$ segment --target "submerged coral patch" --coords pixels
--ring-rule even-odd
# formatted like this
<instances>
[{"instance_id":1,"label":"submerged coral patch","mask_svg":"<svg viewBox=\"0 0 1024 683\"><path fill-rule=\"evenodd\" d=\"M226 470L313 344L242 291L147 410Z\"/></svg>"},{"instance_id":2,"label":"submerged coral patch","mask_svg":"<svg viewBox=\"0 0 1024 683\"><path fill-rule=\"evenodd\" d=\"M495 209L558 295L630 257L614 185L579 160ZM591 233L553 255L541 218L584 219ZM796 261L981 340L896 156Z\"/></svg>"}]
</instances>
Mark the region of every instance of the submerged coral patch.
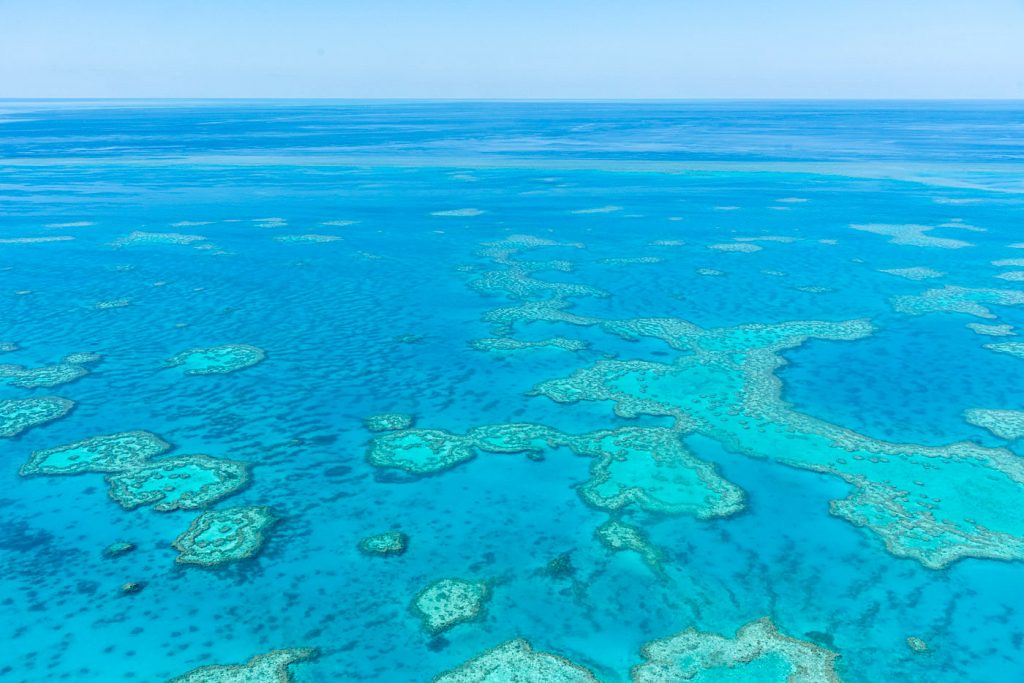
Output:
<instances>
[{"instance_id":1,"label":"submerged coral patch","mask_svg":"<svg viewBox=\"0 0 1024 683\"><path fill-rule=\"evenodd\" d=\"M750 253L760 251L764 248L761 246L747 242L734 242L730 243L720 243L708 245L709 249L725 252Z\"/></svg>"},{"instance_id":2,"label":"submerged coral patch","mask_svg":"<svg viewBox=\"0 0 1024 683\"><path fill-rule=\"evenodd\" d=\"M849 227L855 230L890 237L890 243L900 245L954 249L975 246L971 243L961 240L935 237L927 233L938 227L963 227L946 225L942 226L931 226L912 224L854 224Z\"/></svg>"},{"instance_id":3,"label":"submerged coral patch","mask_svg":"<svg viewBox=\"0 0 1024 683\"><path fill-rule=\"evenodd\" d=\"M998 324L990 325L979 323L968 323L966 326L977 334L988 336L1014 336L1013 326L1008 324Z\"/></svg>"},{"instance_id":4,"label":"submerged coral patch","mask_svg":"<svg viewBox=\"0 0 1024 683\"><path fill-rule=\"evenodd\" d=\"M100 362L103 358L101 354L93 352L75 352L67 355L60 361L64 364L79 365L91 365Z\"/></svg>"},{"instance_id":5,"label":"submerged coral patch","mask_svg":"<svg viewBox=\"0 0 1024 683\"><path fill-rule=\"evenodd\" d=\"M473 217L481 215L486 212L482 210L474 208L465 208L461 209L445 210L433 212L430 215L442 217Z\"/></svg>"},{"instance_id":6,"label":"submerged coral patch","mask_svg":"<svg viewBox=\"0 0 1024 683\"><path fill-rule=\"evenodd\" d=\"M391 556L404 554L408 546L409 537L404 533L399 531L389 531L365 537L361 539L358 545L359 550L364 554L372 556Z\"/></svg>"},{"instance_id":7,"label":"submerged coral patch","mask_svg":"<svg viewBox=\"0 0 1024 683\"><path fill-rule=\"evenodd\" d=\"M918 281L942 277L946 275L946 273L925 267L907 267L909 268L883 269L879 272L882 272L911 280Z\"/></svg>"},{"instance_id":8,"label":"submerged coral patch","mask_svg":"<svg viewBox=\"0 0 1024 683\"><path fill-rule=\"evenodd\" d=\"M246 664L236 665L208 665L169 680L167 683L291 683L292 677L289 669L292 665L314 659L319 655L315 648L293 648L272 651L252 658Z\"/></svg>"},{"instance_id":9,"label":"submerged coral patch","mask_svg":"<svg viewBox=\"0 0 1024 683\"><path fill-rule=\"evenodd\" d=\"M939 312L962 313L978 317L991 319L997 317L984 304L993 305L1012 306L1024 304L1024 291L992 289L973 289L947 285L941 289L930 289L919 295L905 295L893 297L890 301L895 311L911 315L920 315Z\"/></svg>"},{"instance_id":10,"label":"submerged coral patch","mask_svg":"<svg viewBox=\"0 0 1024 683\"><path fill-rule=\"evenodd\" d=\"M1004 353L1024 359L1024 342L1019 342L1014 341L1010 342L1003 342L984 344L982 347L999 353Z\"/></svg>"},{"instance_id":11,"label":"submerged coral patch","mask_svg":"<svg viewBox=\"0 0 1024 683\"><path fill-rule=\"evenodd\" d=\"M339 241L343 241L342 237L333 235L313 234L299 234L297 235L287 235L274 237L275 241L286 243L325 243Z\"/></svg>"},{"instance_id":12,"label":"submerged coral patch","mask_svg":"<svg viewBox=\"0 0 1024 683\"><path fill-rule=\"evenodd\" d=\"M58 397L49 396L21 399L6 399L0 400L0 438L7 438L14 437L31 428L47 423L65 416L76 405L73 401Z\"/></svg>"},{"instance_id":13,"label":"submerged coral patch","mask_svg":"<svg viewBox=\"0 0 1024 683\"><path fill-rule=\"evenodd\" d=\"M644 662L633 668L631 678L634 683L666 683L679 681L730 680L756 681L760 683L841 683L835 667L838 654L811 643L781 634L769 618L763 618L745 625L731 638L690 628L674 636L646 644L641 651Z\"/></svg>"},{"instance_id":14,"label":"submerged coral patch","mask_svg":"<svg viewBox=\"0 0 1024 683\"><path fill-rule=\"evenodd\" d=\"M198 509L212 504L236 492L248 484L248 466L241 462L214 458L204 455L181 455L150 462L142 466L111 475L107 479L110 497L128 510L145 505L153 505L153 510L162 511Z\"/></svg>"},{"instance_id":15,"label":"submerged coral patch","mask_svg":"<svg viewBox=\"0 0 1024 683\"><path fill-rule=\"evenodd\" d=\"M595 536L599 542L612 552L630 551L639 555L647 565L656 571L661 571L661 552L649 540L644 532L636 527L615 519L610 519L595 530Z\"/></svg>"},{"instance_id":16,"label":"submerged coral patch","mask_svg":"<svg viewBox=\"0 0 1024 683\"><path fill-rule=\"evenodd\" d=\"M198 375L225 374L235 372L254 366L265 359L266 353L258 347L246 344L229 344L215 347L189 349L173 356L166 361L166 367L182 367L185 375Z\"/></svg>"},{"instance_id":17,"label":"submerged coral patch","mask_svg":"<svg viewBox=\"0 0 1024 683\"><path fill-rule=\"evenodd\" d=\"M206 240L206 236L175 233L153 233L141 231L134 231L128 235L113 241L112 246L119 247L139 245L165 244L170 245L188 245Z\"/></svg>"},{"instance_id":18,"label":"submerged coral patch","mask_svg":"<svg viewBox=\"0 0 1024 683\"><path fill-rule=\"evenodd\" d=\"M277 520L271 508L263 506L249 506L209 511L202 514L193 521L187 530L174 541L173 545L179 552L177 563L212 567L243 560L256 556L262 548L266 533Z\"/></svg>"},{"instance_id":19,"label":"submerged coral patch","mask_svg":"<svg viewBox=\"0 0 1024 683\"><path fill-rule=\"evenodd\" d=\"M126 541L117 541L107 546L103 551L103 556L110 558L115 558L127 554L136 550L136 546L134 543Z\"/></svg>"},{"instance_id":20,"label":"submerged coral patch","mask_svg":"<svg viewBox=\"0 0 1024 683\"><path fill-rule=\"evenodd\" d=\"M98 301L94 304L94 308L98 310L106 310L126 307L131 305L131 300L124 298L119 299Z\"/></svg>"},{"instance_id":21,"label":"submerged coral patch","mask_svg":"<svg viewBox=\"0 0 1024 683\"><path fill-rule=\"evenodd\" d=\"M1007 281L1016 282L1020 282L1024 281L1024 271L1009 271L998 274L994 277Z\"/></svg>"},{"instance_id":22,"label":"submerged coral patch","mask_svg":"<svg viewBox=\"0 0 1024 683\"><path fill-rule=\"evenodd\" d=\"M482 351L501 352L528 350L543 348L553 348L576 352L584 350L589 346L586 341L561 337L556 337L548 339L533 341L527 341L504 337L498 338L487 338L471 341L472 348Z\"/></svg>"},{"instance_id":23,"label":"submerged coral patch","mask_svg":"<svg viewBox=\"0 0 1024 683\"><path fill-rule=\"evenodd\" d=\"M403 413L387 413L367 417L364 421L365 426L369 431L376 432L404 430L411 428L414 423L414 418L412 415Z\"/></svg>"},{"instance_id":24,"label":"submerged coral patch","mask_svg":"<svg viewBox=\"0 0 1024 683\"><path fill-rule=\"evenodd\" d=\"M77 239L73 236L45 236L43 237L29 237L7 238L0 238L0 244L30 244L71 241Z\"/></svg>"},{"instance_id":25,"label":"submerged coral patch","mask_svg":"<svg viewBox=\"0 0 1024 683\"><path fill-rule=\"evenodd\" d=\"M421 619L424 630L433 635L438 635L459 624L480 619L489 596L489 589L486 583L481 581L471 581L455 578L446 578L434 582L419 592L412 602L412 610Z\"/></svg>"},{"instance_id":26,"label":"submerged coral patch","mask_svg":"<svg viewBox=\"0 0 1024 683\"><path fill-rule=\"evenodd\" d=\"M497 646L466 662L454 670L436 676L431 683L598 683L598 679L587 669L563 657L551 653L535 651L527 640L516 639Z\"/></svg>"}]
</instances>

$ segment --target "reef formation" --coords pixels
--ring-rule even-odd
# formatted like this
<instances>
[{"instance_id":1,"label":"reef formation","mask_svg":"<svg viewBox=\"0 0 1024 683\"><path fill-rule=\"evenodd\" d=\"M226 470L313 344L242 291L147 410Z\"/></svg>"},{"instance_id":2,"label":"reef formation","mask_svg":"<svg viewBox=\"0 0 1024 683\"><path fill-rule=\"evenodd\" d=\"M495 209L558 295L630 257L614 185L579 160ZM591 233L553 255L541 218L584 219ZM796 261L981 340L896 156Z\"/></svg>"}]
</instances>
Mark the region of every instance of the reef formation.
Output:
<instances>
[{"instance_id":1,"label":"reef formation","mask_svg":"<svg viewBox=\"0 0 1024 683\"><path fill-rule=\"evenodd\" d=\"M245 463L202 455L183 455L153 459L169 450L170 446L156 435L142 430L94 437L70 444L34 452L20 470L21 476L66 475L93 473L107 474L108 493L111 499L130 510L143 505L152 505L155 511L202 508L238 491L249 483L248 467Z\"/></svg>"},{"instance_id":2,"label":"reef formation","mask_svg":"<svg viewBox=\"0 0 1024 683\"><path fill-rule=\"evenodd\" d=\"M671 418L672 428L645 428L572 436L541 425L522 423L480 426L462 435L438 429L421 428L395 431L372 440L367 460L375 466L397 468L418 476L438 474L484 453L522 453L539 458L548 450L564 446L581 455L596 457L590 480L580 488L586 504L613 512L627 506L647 512L691 514L704 519L731 514L742 507L743 492L677 444L691 434L710 438L731 451L837 477L851 486L848 498L831 502L830 513L878 536L892 555L913 558L928 568L941 569L965 557L1024 560L1024 507L1005 503L1024 500L1024 467L1011 452L964 442L939 447L885 442L792 410L781 398L781 383L776 373L785 363L781 353L815 339L847 343L868 337L875 329L868 320L800 321L707 329L678 318L603 319L573 313L571 297L604 295L593 288L535 278L548 264L515 259L522 250L548 246L575 246L519 235L485 245L480 254L507 268L499 273L469 271L473 288L512 299L512 305L493 309L483 316L499 336L511 338L517 325L542 322L594 327L627 340L654 339L676 354L674 361L600 360L565 377L542 382L530 393L560 403L609 402L619 417L630 419L643 415ZM1007 290L976 290L948 287L893 301L897 308L915 314L949 310L993 317L982 304L1024 304L1024 293Z\"/></svg>"},{"instance_id":3,"label":"reef formation","mask_svg":"<svg viewBox=\"0 0 1024 683\"><path fill-rule=\"evenodd\" d=\"M20 399L0 399L0 438L10 438L15 437L30 429L61 418L68 414L75 405L73 401L59 397L51 396Z\"/></svg>"},{"instance_id":4,"label":"reef formation","mask_svg":"<svg viewBox=\"0 0 1024 683\"><path fill-rule=\"evenodd\" d=\"M640 651L645 661L632 669L631 676L632 683L674 683L678 681L732 680L755 681L762 683L839 683L840 679L835 669L836 653L808 642L782 635L768 618L763 618L745 625L731 638L690 628L674 636L646 644Z\"/></svg>"},{"instance_id":5,"label":"reef formation","mask_svg":"<svg viewBox=\"0 0 1024 683\"><path fill-rule=\"evenodd\" d=\"M185 375L199 375L226 374L239 371L254 366L265 359L267 353L258 347L246 344L230 344L205 348L194 348L183 351L166 360L166 367L182 367Z\"/></svg>"},{"instance_id":6,"label":"reef formation","mask_svg":"<svg viewBox=\"0 0 1024 683\"><path fill-rule=\"evenodd\" d=\"M271 508L264 506L248 506L209 511L202 514L193 521L187 530L171 544L180 552L175 562L182 564L192 564L207 567L214 567L251 558L258 554L263 545L267 531L278 520Z\"/></svg>"},{"instance_id":7,"label":"reef formation","mask_svg":"<svg viewBox=\"0 0 1024 683\"><path fill-rule=\"evenodd\" d=\"M460 624L481 619L491 591L485 581L472 581L456 578L445 578L432 583L419 592L412 602L411 609L421 620L424 630L434 636L439 635Z\"/></svg>"},{"instance_id":8,"label":"reef formation","mask_svg":"<svg viewBox=\"0 0 1024 683\"><path fill-rule=\"evenodd\" d=\"M398 531L389 531L365 537L359 541L358 548L363 554L371 556L395 556L404 554L407 550L409 539L405 533Z\"/></svg>"},{"instance_id":9,"label":"reef formation","mask_svg":"<svg viewBox=\"0 0 1024 683\"><path fill-rule=\"evenodd\" d=\"M268 653L255 656L245 664L237 665L213 665L205 666L169 680L167 683L289 683L293 680L289 668L295 664L315 659L319 652L313 648L293 648L272 651Z\"/></svg>"},{"instance_id":10,"label":"reef formation","mask_svg":"<svg viewBox=\"0 0 1024 683\"><path fill-rule=\"evenodd\" d=\"M433 683L598 683L598 679L588 670L562 657L549 653L535 651L529 642L523 639L515 639L497 646L466 662L454 670L435 676Z\"/></svg>"}]
</instances>

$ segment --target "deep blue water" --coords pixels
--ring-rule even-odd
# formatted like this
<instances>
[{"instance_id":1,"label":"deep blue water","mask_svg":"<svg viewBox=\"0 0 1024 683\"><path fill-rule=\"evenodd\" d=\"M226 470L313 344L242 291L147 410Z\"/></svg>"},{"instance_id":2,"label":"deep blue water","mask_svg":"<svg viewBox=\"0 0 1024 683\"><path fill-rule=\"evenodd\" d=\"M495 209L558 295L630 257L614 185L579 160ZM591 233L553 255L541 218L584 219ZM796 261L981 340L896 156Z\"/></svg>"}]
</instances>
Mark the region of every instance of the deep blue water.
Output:
<instances>
[{"instance_id":1,"label":"deep blue water","mask_svg":"<svg viewBox=\"0 0 1024 683\"><path fill-rule=\"evenodd\" d=\"M524 250L516 260L571 260L574 270L535 272L536 279L596 286L610 296L573 299L573 313L602 319L679 318L707 328L801 320L871 319L876 331L852 343L813 340L783 352L781 397L798 411L883 441L938 446L968 440L1024 455L1024 442L1009 442L963 420L967 408L1024 410L1024 360L982 346L1018 338L977 335L966 323L1024 326L1024 306L989 305L991 320L951 311L912 316L894 309L890 298L949 286L1017 291L1024 283L995 276L1024 269L992 262L1023 257L1024 193L1024 105L1015 103L514 103L88 102L0 101L0 241L0 342L18 343L0 362L37 368L84 350L104 356L82 379L49 389L0 385L0 400L57 395L77 402L69 415L0 442L0 678L6 681L163 681L205 664L237 664L271 649L316 646L321 656L294 668L295 681L423 681L517 635L586 666L607 683L626 681L644 643L693 627L730 636L744 623L769 615L784 633L837 651L842 681L1024 681L1023 563L968 557L939 570L888 552L876 534L829 514L829 501L846 497L850 486L834 477L742 455L705 436L687 437L687 446L747 494L743 513L714 521L680 515L646 520L644 529L666 557L661 576L631 553L610 553L593 535L608 515L583 503L576 489L588 476L589 461L559 448L540 459L488 454L435 476L416 478L369 465L365 417L386 412L412 413L418 426L461 433L480 425L532 421L574 434L635 424L666 426L665 417L617 417L607 401L562 405L527 391L607 357L672 362L668 347L650 338L631 343L597 328L554 322L517 324L515 339L566 337L591 343L580 352L543 348L503 355L476 350L469 343L495 334L484 315L513 301L471 287L481 271L501 270L481 248L518 233L584 246ZM257 557L212 569L176 564L172 542L199 512L124 510L107 496L102 474L20 478L19 469L34 451L129 429L152 431L183 452L250 462L252 484L213 506L268 505L280 516ZM419 590L442 576L492 581L486 616L432 639L408 607ZM163 363L183 349L249 343L266 351L265 361L233 374L188 377ZM963 248L891 243L889 236L850 228L864 224L929 226L926 236L967 241ZM356 549L361 537L400 528L411 541L401 558L366 557ZM202 236L188 244L117 244L134 231ZM577 588L541 571L563 552L571 554ZM920 282L880 271L928 267L943 274ZM104 557L103 548L122 538L138 546L124 557ZM927 641L931 652L916 655L904 642L911 634ZM723 243L759 245L749 254L708 248ZM310 234L342 238L315 242L275 239ZM121 594L125 582L145 583L138 594ZM10 239L73 237L17 244ZM653 263L607 261L658 257Z\"/></svg>"}]
</instances>

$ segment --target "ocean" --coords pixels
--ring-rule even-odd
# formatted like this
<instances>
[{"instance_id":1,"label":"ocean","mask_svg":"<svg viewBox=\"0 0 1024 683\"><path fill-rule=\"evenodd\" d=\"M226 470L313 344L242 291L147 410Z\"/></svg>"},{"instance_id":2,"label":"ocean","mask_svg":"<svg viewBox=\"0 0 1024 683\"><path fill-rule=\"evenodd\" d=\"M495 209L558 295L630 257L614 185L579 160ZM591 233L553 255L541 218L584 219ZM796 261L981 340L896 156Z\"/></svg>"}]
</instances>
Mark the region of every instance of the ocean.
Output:
<instances>
[{"instance_id":1,"label":"ocean","mask_svg":"<svg viewBox=\"0 0 1024 683\"><path fill-rule=\"evenodd\" d=\"M229 683L403 682L951 682L1024 680L1024 563L1024 293L1024 104L1008 102L1 101L0 125L0 677L5 681Z\"/></svg>"}]
</instances>

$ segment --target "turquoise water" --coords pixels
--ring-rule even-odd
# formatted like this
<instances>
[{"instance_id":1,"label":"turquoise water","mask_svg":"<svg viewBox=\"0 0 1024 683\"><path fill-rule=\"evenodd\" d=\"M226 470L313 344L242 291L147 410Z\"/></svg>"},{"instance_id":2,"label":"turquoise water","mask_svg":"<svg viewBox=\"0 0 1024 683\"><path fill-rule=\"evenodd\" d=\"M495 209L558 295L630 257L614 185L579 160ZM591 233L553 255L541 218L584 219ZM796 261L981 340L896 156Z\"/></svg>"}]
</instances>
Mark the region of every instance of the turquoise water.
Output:
<instances>
[{"instance_id":1,"label":"turquoise water","mask_svg":"<svg viewBox=\"0 0 1024 683\"><path fill-rule=\"evenodd\" d=\"M202 666L239 664L275 649L316 648L319 656L289 668L294 681L427 681L514 637L573 661L607 683L628 681L645 644L691 629L731 639L744 625L767 616L786 636L838 654L834 671L843 682L1024 680L1024 618L1016 598L1024 575L1024 480L1016 468L1024 445L964 419L970 409L1024 411L1024 358L984 346L1017 339L1024 315L1024 248L1023 108L1018 104L37 102L2 101L0 105L0 341L17 345L0 362L24 367L0 373L0 424L15 432L26 399L57 396L75 405L0 441L0 676L6 681L165 681ZM243 551L213 566L181 561L175 543L203 512L266 506L275 521L240 537ZM34 474L24 468L34 453L99 436L143 430L170 444L91 472ZM420 592L445 577L487 584L480 613L437 635L411 606ZM422 438L424 429L462 459L425 471L368 460L372 444ZM709 668L697 680L786 680L787 662L770 653L747 668ZM195 454L230 463L205 466L161 486L142 462ZM406 534L408 549L385 557L360 552L360 539L392 529ZM632 526L646 545L617 551L596 533L611 520ZM908 493L914 504L863 502L829 505L878 486ZM414 431L369 431L366 418L387 413L411 415ZM115 501L104 478L141 496L166 494L165 505ZM743 497L727 511L710 492L723 481ZM643 448L609 446L632 428L646 428ZM950 285L970 291L933 294L923 309L917 296ZM103 550L119 540L136 547L115 557ZM40 383L23 372L53 365ZM928 644L921 654L906 644L911 635ZM593 385L566 380L589 369ZM206 537L234 534L218 521ZM758 333L714 331L753 324Z\"/></svg>"}]
</instances>

